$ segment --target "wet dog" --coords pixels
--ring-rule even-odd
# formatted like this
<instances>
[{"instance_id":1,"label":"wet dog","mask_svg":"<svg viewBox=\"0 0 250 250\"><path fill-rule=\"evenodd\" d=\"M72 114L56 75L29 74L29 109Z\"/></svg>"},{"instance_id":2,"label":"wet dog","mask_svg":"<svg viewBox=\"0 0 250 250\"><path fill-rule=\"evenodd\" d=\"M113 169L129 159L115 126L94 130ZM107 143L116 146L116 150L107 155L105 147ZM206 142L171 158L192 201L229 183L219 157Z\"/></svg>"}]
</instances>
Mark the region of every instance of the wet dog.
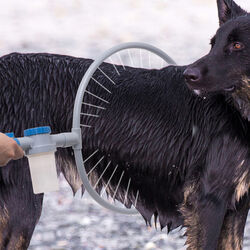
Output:
<instances>
[{"instance_id":1,"label":"wet dog","mask_svg":"<svg viewBox=\"0 0 250 250\"><path fill-rule=\"evenodd\" d=\"M249 67L250 43L250 15L242 9L233 1L223 1L217 0L218 4L220 27L211 41L211 50L207 55L187 67L184 73L188 86L198 95L207 97L220 94L224 95L228 104L232 108L232 112L240 114L246 120L250 121L250 71ZM221 181L221 185L225 185L225 189L231 190L230 198L232 207L234 202L241 203L241 197L249 191L250 186L249 152L247 158L238 156L227 158L223 170L219 165L216 167L211 165L211 169L208 169L207 178L211 177L216 173L222 177ZM219 249L241 249L242 230L239 225L243 226L244 222L243 217L246 216L249 205L249 200L245 205L245 213L236 207L236 208L226 212L223 221L218 222L216 227L206 224L204 232L209 232L209 226L213 227L214 233L210 233L211 239L207 241L207 249L216 249L216 244L210 244L209 241L215 242L216 235L220 229L220 236ZM246 142L249 149L249 122L248 125L242 127L242 136ZM236 161L234 166L234 170L230 171L230 162L234 157ZM226 176L225 172L232 174L232 176L223 181ZM211 194L212 188L208 187L206 196ZM219 203L215 199L212 203L219 208ZM220 135L223 140L227 140L225 133ZM230 151L232 144L228 140L228 151ZM231 182L230 187L225 184L229 181ZM233 119L232 124L237 120ZM212 215L208 215L206 219ZM211 178L210 182L213 182Z\"/></svg>"},{"instance_id":2,"label":"wet dog","mask_svg":"<svg viewBox=\"0 0 250 250\"><path fill-rule=\"evenodd\" d=\"M213 47L209 55L189 66L171 66L158 70L141 69L117 66L118 75L111 64L103 64L90 83L85 94L81 117L83 150L86 167L98 192L104 187L112 197L123 202L128 208L133 204L149 224L153 215L158 218L162 228L167 227L169 231L179 226L187 227L187 249L241 249L245 224L249 208L250 158L249 88L247 23L249 16L232 1L218 0L219 14L221 26L212 42ZM87 59L48 54L20 54L14 53L0 58L0 130L4 132L15 131L16 136L22 136L24 129L36 126L50 125L54 134L71 130L74 99L81 79L92 61ZM43 195L33 195L27 159L11 162L5 167L0 169L0 249L27 249L32 234L41 212ZM75 193L83 185L77 173L72 148L58 149L56 154L58 173L62 172ZM102 72L111 77L112 83Z\"/></svg>"}]
</instances>

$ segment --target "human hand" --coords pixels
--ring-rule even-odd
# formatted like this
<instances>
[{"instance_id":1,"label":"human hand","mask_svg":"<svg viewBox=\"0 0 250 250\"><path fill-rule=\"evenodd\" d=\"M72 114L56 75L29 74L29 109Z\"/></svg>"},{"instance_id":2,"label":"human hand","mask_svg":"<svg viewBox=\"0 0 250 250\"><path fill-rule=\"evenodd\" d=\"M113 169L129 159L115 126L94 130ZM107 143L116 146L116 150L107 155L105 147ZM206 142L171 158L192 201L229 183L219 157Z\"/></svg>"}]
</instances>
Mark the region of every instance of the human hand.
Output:
<instances>
[{"instance_id":1,"label":"human hand","mask_svg":"<svg viewBox=\"0 0 250 250\"><path fill-rule=\"evenodd\" d=\"M0 166L4 166L11 160L16 160L21 158L24 156L24 152L20 146L16 143L16 141L10 138L4 134L2 133L0 133Z\"/></svg>"}]
</instances>

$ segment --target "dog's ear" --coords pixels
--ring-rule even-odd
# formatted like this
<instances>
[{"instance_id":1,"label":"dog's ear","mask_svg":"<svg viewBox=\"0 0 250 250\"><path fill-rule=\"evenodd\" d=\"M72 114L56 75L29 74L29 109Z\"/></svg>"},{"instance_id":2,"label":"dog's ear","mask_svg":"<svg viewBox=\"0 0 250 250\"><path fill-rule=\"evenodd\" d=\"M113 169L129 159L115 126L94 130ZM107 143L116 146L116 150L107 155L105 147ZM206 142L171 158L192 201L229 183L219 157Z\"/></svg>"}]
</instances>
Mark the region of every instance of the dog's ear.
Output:
<instances>
[{"instance_id":1,"label":"dog's ear","mask_svg":"<svg viewBox=\"0 0 250 250\"><path fill-rule=\"evenodd\" d=\"M219 17L219 21L220 25L224 24L226 22L231 19L240 16L245 15L248 13L245 11L232 0L217 0L218 10Z\"/></svg>"}]
</instances>

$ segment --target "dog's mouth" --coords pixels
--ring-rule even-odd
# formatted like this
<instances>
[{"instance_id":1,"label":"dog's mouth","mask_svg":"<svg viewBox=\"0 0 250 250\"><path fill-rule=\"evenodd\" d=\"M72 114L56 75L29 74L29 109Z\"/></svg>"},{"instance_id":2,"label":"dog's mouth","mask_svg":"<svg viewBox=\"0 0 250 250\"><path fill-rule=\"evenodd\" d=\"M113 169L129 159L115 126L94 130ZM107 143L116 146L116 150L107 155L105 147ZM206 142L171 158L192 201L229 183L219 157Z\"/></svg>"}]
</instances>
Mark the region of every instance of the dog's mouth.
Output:
<instances>
[{"instance_id":1,"label":"dog's mouth","mask_svg":"<svg viewBox=\"0 0 250 250\"><path fill-rule=\"evenodd\" d=\"M225 88L222 90L228 93L233 93L236 89L236 87L237 86L233 85L232 86ZM205 94L206 92L207 94L207 91L200 89L193 89L193 91L196 95L200 96ZM216 92L216 93L220 91L210 91L212 92Z\"/></svg>"},{"instance_id":2,"label":"dog's mouth","mask_svg":"<svg viewBox=\"0 0 250 250\"><path fill-rule=\"evenodd\" d=\"M231 86L226 88L224 88L224 91L231 93L235 91L236 90L236 86L234 85Z\"/></svg>"}]
</instances>

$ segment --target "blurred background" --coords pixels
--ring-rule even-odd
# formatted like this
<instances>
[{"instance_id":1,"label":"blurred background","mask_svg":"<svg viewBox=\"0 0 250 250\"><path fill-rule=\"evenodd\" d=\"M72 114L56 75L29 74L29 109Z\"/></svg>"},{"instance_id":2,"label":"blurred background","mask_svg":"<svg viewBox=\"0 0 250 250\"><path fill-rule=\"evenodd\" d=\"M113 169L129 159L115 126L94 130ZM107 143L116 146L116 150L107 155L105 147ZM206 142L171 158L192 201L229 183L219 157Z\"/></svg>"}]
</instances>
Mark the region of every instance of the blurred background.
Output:
<instances>
[{"instance_id":1,"label":"blurred background","mask_svg":"<svg viewBox=\"0 0 250 250\"><path fill-rule=\"evenodd\" d=\"M0 56L13 52L45 52L72 55L77 57L94 58L109 48L119 43L135 41L146 42L156 46L168 53L177 63L182 65L190 63L207 53L210 47L209 41L218 27L216 0L132 0L52 0L9 0L0 2ZM82 199L79 193L74 198L70 189L66 182L62 178L60 191L45 195L43 212L39 223L36 229L29 250L52 250L77 249L96 250L105 249L110 250L129 249L185 249L183 245L185 241L182 236L185 231L176 230L168 235L165 230L161 231L153 228L147 228L141 216L125 216L112 213L101 208L85 194ZM250 221L246 226L244 250L250 249ZM242 0L235 1L245 9L250 11L250 2Z\"/></svg>"}]
</instances>

